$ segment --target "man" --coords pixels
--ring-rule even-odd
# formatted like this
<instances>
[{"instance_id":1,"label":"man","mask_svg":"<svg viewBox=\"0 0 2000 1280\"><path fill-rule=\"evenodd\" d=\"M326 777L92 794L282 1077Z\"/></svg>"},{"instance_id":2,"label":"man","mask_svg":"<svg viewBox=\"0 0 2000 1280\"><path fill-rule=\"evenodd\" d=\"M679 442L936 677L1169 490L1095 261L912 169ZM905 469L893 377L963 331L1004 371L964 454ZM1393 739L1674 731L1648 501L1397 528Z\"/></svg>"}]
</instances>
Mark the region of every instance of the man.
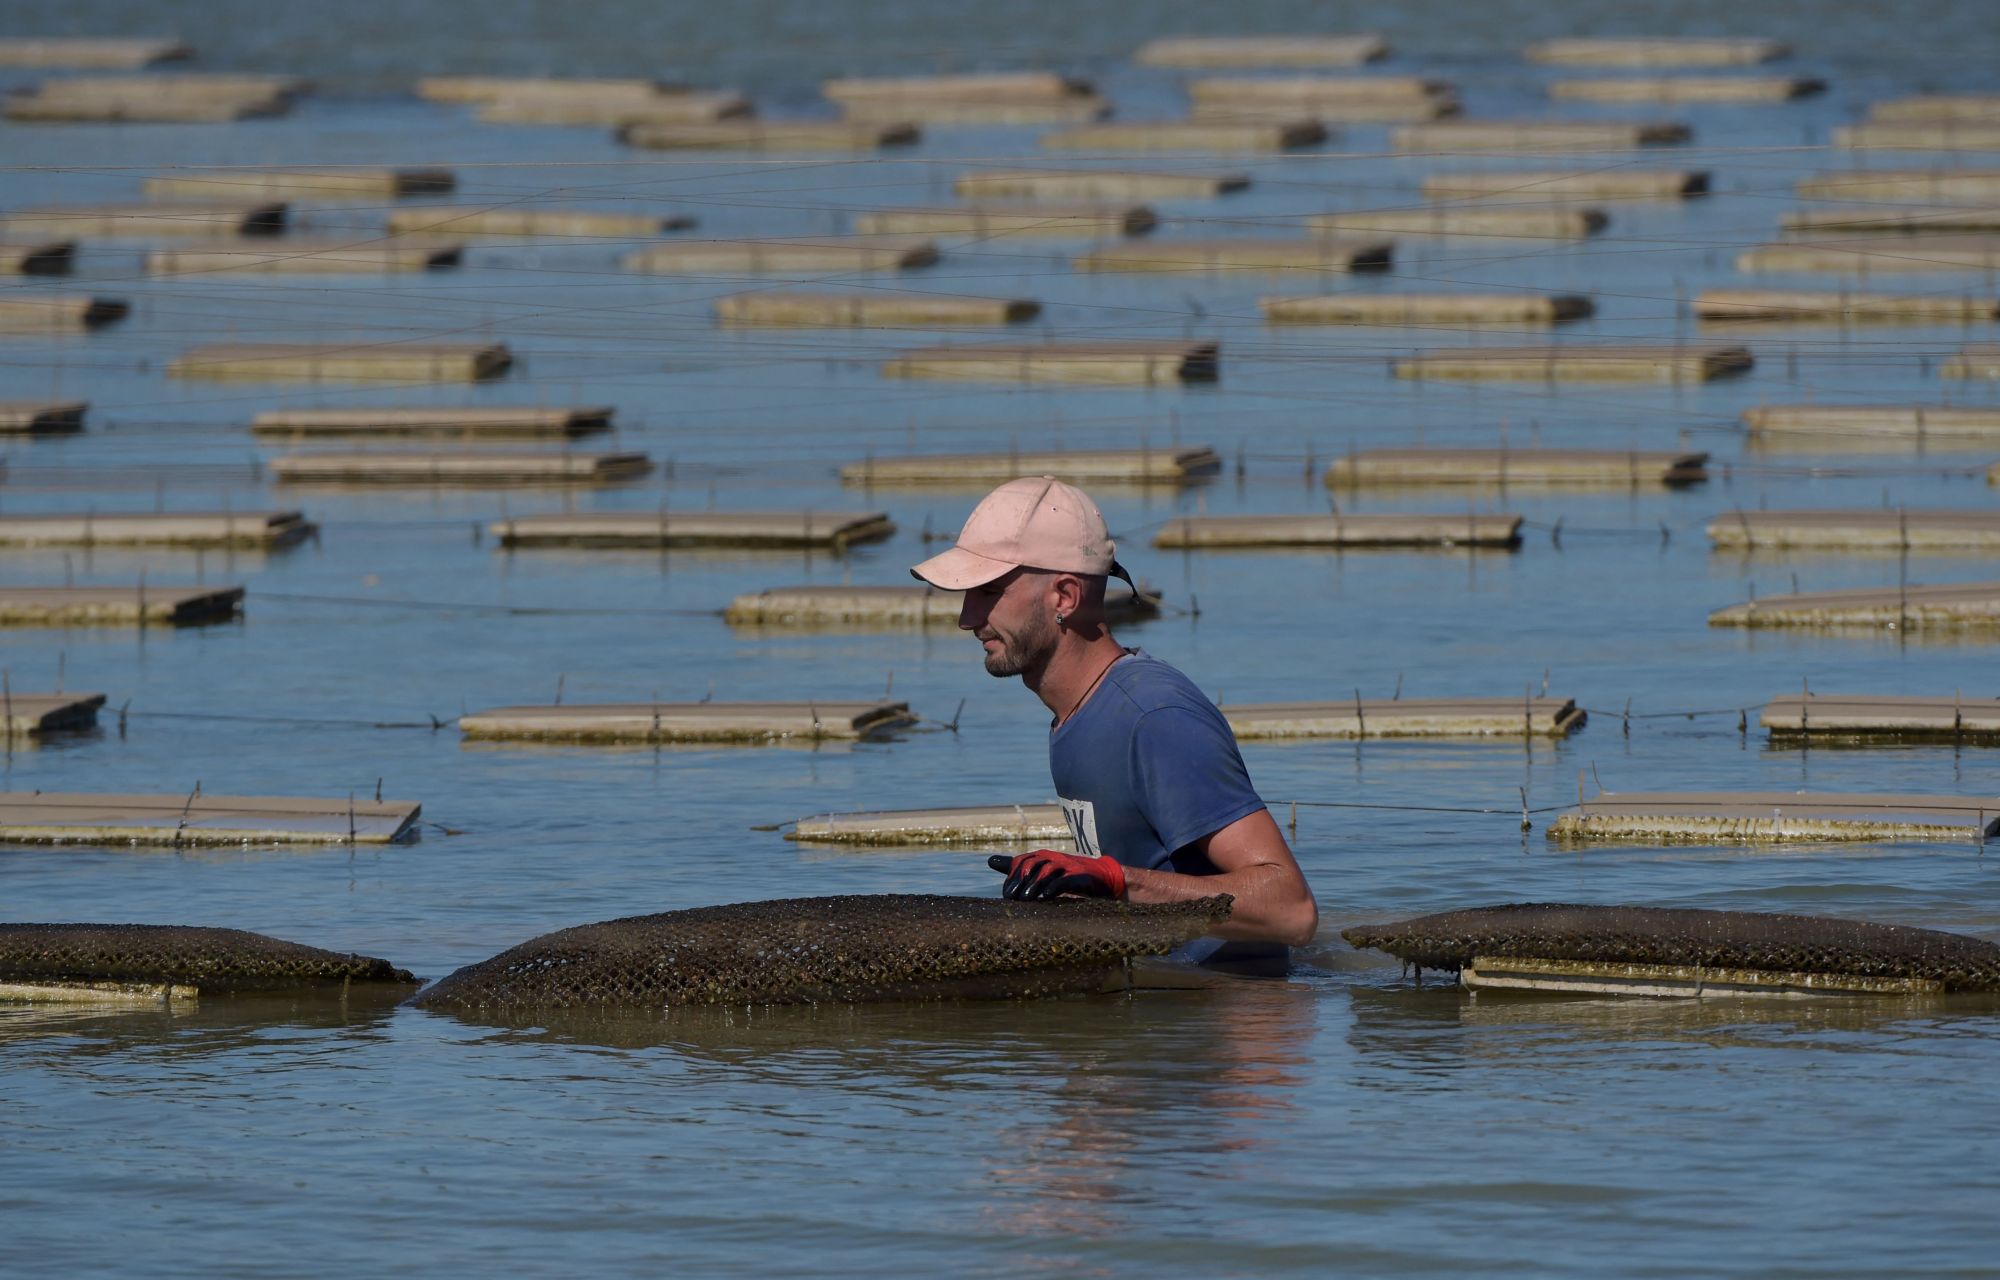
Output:
<instances>
[{"instance_id":1,"label":"man","mask_svg":"<svg viewBox=\"0 0 2000 1280\"><path fill-rule=\"evenodd\" d=\"M958 624L982 642L988 674L1019 677L1051 709L1050 765L1057 792L1078 846L1076 854L1047 850L989 860L1006 875L1005 896L1032 899L1081 893L1153 904L1228 892L1234 899L1231 918L1216 937L1233 942L1296 945L1310 941L1318 922L1315 901L1279 828L1253 788L1223 714L1185 676L1161 660L1119 645L1105 626L1104 599L1109 575L1132 581L1114 557L1115 547L1097 506L1082 491L1049 477L1012 480L984 498L962 527L954 547L912 568L913 576L942 589L966 592Z\"/></svg>"}]
</instances>

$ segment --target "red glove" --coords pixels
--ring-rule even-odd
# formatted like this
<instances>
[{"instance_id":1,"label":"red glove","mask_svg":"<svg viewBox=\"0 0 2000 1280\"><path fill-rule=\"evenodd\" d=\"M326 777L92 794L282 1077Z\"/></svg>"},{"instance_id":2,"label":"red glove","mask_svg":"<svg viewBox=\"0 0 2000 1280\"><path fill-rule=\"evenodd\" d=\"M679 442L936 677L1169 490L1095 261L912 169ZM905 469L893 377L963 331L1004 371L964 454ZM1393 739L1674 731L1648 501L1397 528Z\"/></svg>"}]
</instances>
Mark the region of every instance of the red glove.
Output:
<instances>
[{"instance_id":1,"label":"red glove","mask_svg":"<svg viewBox=\"0 0 2000 1280\"><path fill-rule=\"evenodd\" d=\"M1090 857L1047 849L1039 849L1019 856L994 855L989 858L989 867L1007 875L1002 891L1003 897L1021 900L1045 900L1065 895L1122 898L1127 890L1123 866L1113 858L1101 856Z\"/></svg>"}]
</instances>

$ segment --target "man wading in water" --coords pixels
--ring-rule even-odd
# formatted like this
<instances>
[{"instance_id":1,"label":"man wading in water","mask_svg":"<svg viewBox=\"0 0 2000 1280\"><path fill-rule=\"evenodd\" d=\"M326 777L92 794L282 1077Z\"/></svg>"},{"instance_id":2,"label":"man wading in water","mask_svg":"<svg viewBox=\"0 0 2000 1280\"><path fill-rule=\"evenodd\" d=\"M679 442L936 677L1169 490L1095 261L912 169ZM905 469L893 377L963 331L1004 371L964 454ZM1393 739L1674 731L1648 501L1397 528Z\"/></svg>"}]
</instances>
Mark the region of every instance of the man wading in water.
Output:
<instances>
[{"instance_id":1,"label":"man wading in water","mask_svg":"<svg viewBox=\"0 0 2000 1280\"><path fill-rule=\"evenodd\" d=\"M1157 903L1228 893L1235 898L1231 918L1215 937L1182 954L1217 960L1272 954L1270 944L1299 945L1311 940L1318 920L1315 902L1284 836L1253 788L1225 717L1185 676L1163 661L1119 645L1106 628L1103 601L1110 574L1130 583L1098 508L1082 491L1048 477L1012 480L984 498L962 527L954 547L912 568L912 575L939 588L966 593L958 624L984 643L986 670L997 678L1017 675L1051 709L1050 765L1058 797L1079 848L1073 853L1045 850L988 860L1005 875L1004 896L1030 900L1072 894ZM1267 944L1261 948L1224 947L1224 942Z\"/></svg>"}]
</instances>

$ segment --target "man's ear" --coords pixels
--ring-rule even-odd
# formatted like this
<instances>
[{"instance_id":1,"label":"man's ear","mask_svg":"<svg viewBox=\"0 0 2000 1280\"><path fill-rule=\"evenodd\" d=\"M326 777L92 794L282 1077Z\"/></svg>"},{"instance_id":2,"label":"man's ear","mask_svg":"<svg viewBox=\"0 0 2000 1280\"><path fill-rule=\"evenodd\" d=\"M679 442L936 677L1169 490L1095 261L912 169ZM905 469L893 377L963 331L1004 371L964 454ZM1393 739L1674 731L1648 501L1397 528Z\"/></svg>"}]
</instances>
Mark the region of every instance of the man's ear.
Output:
<instances>
[{"instance_id":1,"label":"man's ear","mask_svg":"<svg viewBox=\"0 0 2000 1280\"><path fill-rule=\"evenodd\" d=\"M1082 579L1076 575L1067 573L1058 573L1051 576L1048 598L1053 612L1068 616L1074 616L1082 606L1086 593Z\"/></svg>"}]
</instances>

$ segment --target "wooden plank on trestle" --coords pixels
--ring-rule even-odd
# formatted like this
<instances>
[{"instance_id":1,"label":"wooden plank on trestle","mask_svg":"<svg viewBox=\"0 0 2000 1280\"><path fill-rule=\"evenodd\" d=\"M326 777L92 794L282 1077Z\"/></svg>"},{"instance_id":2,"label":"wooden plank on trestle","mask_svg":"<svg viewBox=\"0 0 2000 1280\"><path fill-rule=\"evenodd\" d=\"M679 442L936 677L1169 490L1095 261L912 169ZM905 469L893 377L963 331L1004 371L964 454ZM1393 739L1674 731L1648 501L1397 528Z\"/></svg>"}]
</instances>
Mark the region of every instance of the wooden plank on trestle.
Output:
<instances>
[{"instance_id":1,"label":"wooden plank on trestle","mask_svg":"<svg viewBox=\"0 0 2000 1280\"><path fill-rule=\"evenodd\" d=\"M908 810L820 814L797 820L785 838L808 843L897 846L973 844L1050 844L1074 840L1060 806L1052 802Z\"/></svg>"},{"instance_id":2,"label":"wooden plank on trestle","mask_svg":"<svg viewBox=\"0 0 2000 1280\"><path fill-rule=\"evenodd\" d=\"M137 69L168 61L185 60L193 55L190 47L178 39L142 37L17 37L0 39L0 67L64 67L106 69Z\"/></svg>"},{"instance_id":3,"label":"wooden plank on trestle","mask_svg":"<svg viewBox=\"0 0 2000 1280\"><path fill-rule=\"evenodd\" d=\"M841 552L849 546L886 539L895 533L895 524L881 512L766 511L670 511L553 513L504 518L488 528L504 547L718 547L756 549L825 548Z\"/></svg>"},{"instance_id":4,"label":"wooden plank on trestle","mask_svg":"<svg viewBox=\"0 0 2000 1280\"><path fill-rule=\"evenodd\" d=\"M1914 840L1981 843L2000 832L2000 798L1829 792L1718 792L1601 793L1558 818L1548 829L1551 841L1639 839L1667 843Z\"/></svg>"},{"instance_id":5,"label":"wooden plank on trestle","mask_svg":"<svg viewBox=\"0 0 2000 1280\"><path fill-rule=\"evenodd\" d=\"M1551 99L1603 103L1764 103L1787 102L1825 91L1826 81L1812 77L1778 76L1656 76L1552 81L1547 88Z\"/></svg>"},{"instance_id":6,"label":"wooden plank on trestle","mask_svg":"<svg viewBox=\"0 0 2000 1280\"><path fill-rule=\"evenodd\" d=\"M475 407L342 408L273 410L259 413L252 422L253 434L299 437L350 436L453 435L471 437L572 437L610 430L615 410L608 406L481 406Z\"/></svg>"},{"instance_id":7,"label":"wooden plank on trestle","mask_svg":"<svg viewBox=\"0 0 2000 1280\"><path fill-rule=\"evenodd\" d=\"M418 803L341 797L321 798L203 795L198 788L191 794L117 794L34 792L0 793L0 843L200 846L281 843L334 844L387 844L414 836L421 809Z\"/></svg>"},{"instance_id":8,"label":"wooden plank on trestle","mask_svg":"<svg viewBox=\"0 0 2000 1280\"><path fill-rule=\"evenodd\" d=\"M125 318L130 306L122 299L91 295L45 295L19 298L0 298L0 333L51 333L95 328Z\"/></svg>"},{"instance_id":9,"label":"wooden plank on trestle","mask_svg":"<svg viewBox=\"0 0 2000 1280\"><path fill-rule=\"evenodd\" d=\"M1155 448L1108 450L1015 450L995 453L876 457L841 467L841 482L862 487L988 485L1030 475L1047 475L1075 484L1182 484L1221 471L1222 459L1211 449L1200 446L1170 446Z\"/></svg>"},{"instance_id":10,"label":"wooden plank on trestle","mask_svg":"<svg viewBox=\"0 0 2000 1280\"><path fill-rule=\"evenodd\" d=\"M1154 384L1216 381L1219 375L1219 345L1211 341L1159 340L1102 341L1008 344L962 344L922 348L901 352L882 365L884 377L959 381Z\"/></svg>"},{"instance_id":11,"label":"wooden plank on trestle","mask_svg":"<svg viewBox=\"0 0 2000 1280\"><path fill-rule=\"evenodd\" d=\"M1983 297L1924 294L1898 294L1843 290L1710 289L1702 291L1693 301L1694 313L1705 322L1811 322L1835 324L1969 323L2000 318L2000 301L1990 295Z\"/></svg>"},{"instance_id":12,"label":"wooden plank on trestle","mask_svg":"<svg viewBox=\"0 0 2000 1280\"><path fill-rule=\"evenodd\" d=\"M1876 204L1825 209L1808 209L1781 214L1780 223L1788 238L1827 232L1864 231L1908 234L1973 232L1978 233L2000 232L2000 205Z\"/></svg>"},{"instance_id":13,"label":"wooden plank on trestle","mask_svg":"<svg viewBox=\"0 0 2000 1280\"><path fill-rule=\"evenodd\" d=\"M1242 740L1331 738L1342 739L1445 737L1566 737L1583 726L1587 715L1568 698L1504 697L1359 699L1228 705L1220 708L1236 736Z\"/></svg>"},{"instance_id":14,"label":"wooden plank on trestle","mask_svg":"<svg viewBox=\"0 0 2000 1280\"><path fill-rule=\"evenodd\" d=\"M373 450L351 452L320 452L290 455L271 460L269 467L274 480L281 483L335 485L472 486L595 485L641 478L653 469L646 454L528 451L392 452Z\"/></svg>"},{"instance_id":15,"label":"wooden plank on trestle","mask_svg":"<svg viewBox=\"0 0 2000 1280\"><path fill-rule=\"evenodd\" d=\"M72 240L31 240L27 241L0 241L0 275L47 275L70 274L76 246Z\"/></svg>"},{"instance_id":16,"label":"wooden plank on trestle","mask_svg":"<svg viewBox=\"0 0 2000 1280\"><path fill-rule=\"evenodd\" d=\"M1324 475L1328 487L1412 487L1467 484L1499 487L1687 485L1707 480L1706 452L1548 449L1404 448L1360 451L1335 460Z\"/></svg>"},{"instance_id":17,"label":"wooden plank on trestle","mask_svg":"<svg viewBox=\"0 0 2000 1280\"><path fill-rule=\"evenodd\" d=\"M1538 119L1532 120L1449 120L1400 126L1391 132L1391 144L1396 151L1442 153L1484 151L1534 153L1560 151L1610 151L1686 143L1692 135L1688 125L1678 122L1559 121Z\"/></svg>"},{"instance_id":18,"label":"wooden plank on trestle","mask_svg":"<svg viewBox=\"0 0 2000 1280\"><path fill-rule=\"evenodd\" d=\"M144 584L133 586L51 587L0 587L0 626L194 625L232 619L240 610L244 594L241 586L203 587Z\"/></svg>"},{"instance_id":19,"label":"wooden plank on trestle","mask_svg":"<svg viewBox=\"0 0 2000 1280\"><path fill-rule=\"evenodd\" d=\"M1758 721L1774 741L1808 740L1817 743L1862 743L1888 741L2000 743L2000 700L1992 697L1826 694L1809 690L1772 698L1765 706Z\"/></svg>"},{"instance_id":20,"label":"wooden plank on trestle","mask_svg":"<svg viewBox=\"0 0 2000 1280\"><path fill-rule=\"evenodd\" d=\"M933 265L939 258L936 242L926 237L902 235L845 236L688 240L656 245L627 256L622 263L626 270L654 274L819 271L897 271Z\"/></svg>"},{"instance_id":21,"label":"wooden plank on trestle","mask_svg":"<svg viewBox=\"0 0 2000 1280\"><path fill-rule=\"evenodd\" d=\"M168 364L168 376L241 381L379 381L454 382L477 381L500 376L512 365L512 355L504 345L495 343L412 343L395 339L340 343L231 343L191 348Z\"/></svg>"},{"instance_id":22,"label":"wooden plank on trestle","mask_svg":"<svg viewBox=\"0 0 2000 1280\"><path fill-rule=\"evenodd\" d=\"M821 84L822 93L828 100L840 103L870 100L1002 100L1026 98L1058 99L1093 95L1090 82L1048 71L1014 71L915 76L829 78Z\"/></svg>"},{"instance_id":23,"label":"wooden plank on trestle","mask_svg":"<svg viewBox=\"0 0 2000 1280\"><path fill-rule=\"evenodd\" d=\"M1614 382L1703 382L1748 371L1753 363L1750 351L1742 346L1668 343L1640 345L1573 345L1431 349L1393 361L1396 377L1408 379L1449 379Z\"/></svg>"},{"instance_id":24,"label":"wooden plank on trestle","mask_svg":"<svg viewBox=\"0 0 2000 1280\"><path fill-rule=\"evenodd\" d=\"M1033 300L976 297L941 294L892 293L874 290L840 291L786 291L759 290L717 298L713 305L719 324L809 327L874 327L997 326L1029 320L1040 314L1041 304Z\"/></svg>"},{"instance_id":25,"label":"wooden plank on trestle","mask_svg":"<svg viewBox=\"0 0 2000 1280\"><path fill-rule=\"evenodd\" d=\"M0 732L13 735L39 735L47 733L81 731L96 727L98 710L106 703L106 695L98 693L43 694L10 690L0 697Z\"/></svg>"},{"instance_id":26,"label":"wooden plank on trestle","mask_svg":"<svg viewBox=\"0 0 2000 1280\"><path fill-rule=\"evenodd\" d=\"M261 169L239 168L171 170L145 180L142 188L147 195L210 201L271 196L325 200L352 200L439 194L451 191L457 185L453 171L437 168L387 168L355 166L332 169Z\"/></svg>"},{"instance_id":27,"label":"wooden plank on trestle","mask_svg":"<svg viewBox=\"0 0 2000 1280\"><path fill-rule=\"evenodd\" d=\"M1811 438L1826 442L1903 442L1919 447L2000 444L2000 408L1941 405L1844 405L1794 404L1758 406L1744 411L1741 419L1752 436Z\"/></svg>"},{"instance_id":28,"label":"wooden plank on trestle","mask_svg":"<svg viewBox=\"0 0 2000 1280\"><path fill-rule=\"evenodd\" d=\"M83 431L87 401L0 401L0 434L62 434Z\"/></svg>"},{"instance_id":29,"label":"wooden plank on trestle","mask_svg":"<svg viewBox=\"0 0 2000 1280\"><path fill-rule=\"evenodd\" d=\"M2000 343L1969 343L1962 347L1956 355L1939 365L1940 377L1962 379L2000 379Z\"/></svg>"},{"instance_id":30,"label":"wooden plank on trestle","mask_svg":"<svg viewBox=\"0 0 2000 1280\"><path fill-rule=\"evenodd\" d=\"M1371 233L1396 236L1444 237L1480 236L1513 239L1584 239L1602 229L1608 221L1602 210L1574 207L1538 208L1441 205L1432 207L1350 211L1309 216L1305 224L1314 231L1344 233Z\"/></svg>"},{"instance_id":31,"label":"wooden plank on trestle","mask_svg":"<svg viewBox=\"0 0 2000 1280\"><path fill-rule=\"evenodd\" d=\"M1715 517L1707 525L1707 535L1716 550L1802 549L1912 552L1982 550L2000 550L2000 511L1974 510L1868 509L1734 510Z\"/></svg>"},{"instance_id":32,"label":"wooden plank on trestle","mask_svg":"<svg viewBox=\"0 0 2000 1280\"><path fill-rule=\"evenodd\" d=\"M630 146L646 149L684 149L786 152L861 152L914 144L920 140L920 130L905 122L753 121L721 121L704 124L633 124L618 129L618 140Z\"/></svg>"},{"instance_id":33,"label":"wooden plank on trestle","mask_svg":"<svg viewBox=\"0 0 2000 1280\"><path fill-rule=\"evenodd\" d=\"M1103 238L1146 234L1157 225L1157 216L1145 205L1019 206L967 205L886 209L856 213L853 228L863 234L959 235L983 238L1004 237Z\"/></svg>"},{"instance_id":34,"label":"wooden plank on trestle","mask_svg":"<svg viewBox=\"0 0 2000 1280\"><path fill-rule=\"evenodd\" d=\"M1507 514L1409 514L1395 513L1335 514L1202 516L1170 518L1153 539L1156 549L1332 548L1469 548L1512 549L1520 546L1521 517Z\"/></svg>"},{"instance_id":35,"label":"wooden plank on trestle","mask_svg":"<svg viewBox=\"0 0 2000 1280\"><path fill-rule=\"evenodd\" d=\"M942 591L925 585L893 586L802 585L742 594L732 599L723 616L731 625L794 628L874 629L913 626L955 627L963 602L963 593ZM1140 595L1121 585L1112 585L1105 599L1105 618L1112 623L1134 622L1158 615L1160 597L1149 589Z\"/></svg>"},{"instance_id":36,"label":"wooden plank on trestle","mask_svg":"<svg viewBox=\"0 0 2000 1280\"><path fill-rule=\"evenodd\" d=\"M871 739L918 723L906 702L835 701L571 704L502 707L462 716L457 721L466 740L536 740L593 743L731 742L748 743Z\"/></svg>"},{"instance_id":37,"label":"wooden plank on trestle","mask_svg":"<svg viewBox=\"0 0 2000 1280\"><path fill-rule=\"evenodd\" d=\"M1528 61L1552 65L1642 67L1711 67L1756 65L1789 56L1790 46L1774 40L1748 37L1674 36L1628 36L1624 37L1576 37L1545 40L1529 46L1523 53Z\"/></svg>"},{"instance_id":38,"label":"wooden plank on trestle","mask_svg":"<svg viewBox=\"0 0 2000 1280\"><path fill-rule=\"evenodd\" d=\"M1144 172L1089 170L990 169L963 173L954 180L954 193L962 197L1003 197L1052 201L1075 200L1187 199L1211 198L1246 189L1251 184L1248 175L1235 173Z\"/></svg>"},{"instance_id":39,"label":"wooden plank on trestle","mask_svg":"<svg viewBox=\"0 0 2000 1280\"><path fill-rule=\"evenodd\" d=\"M1709 625L1754 628L1861 628L1950 631L2000 628L2000 582L1978 582L1863 588L1769 596L1713 611L1708 618Z\"/></svg>"},{"instance_id":40,"label":"wooden plank on trestle","mask_svg":"<svg viewBox=\"0 0 2000 1280\"><path fill-rule=\"evenodd\" d=\"M1229 271L1284 272L1306 271L1335 274L1389 270L1393 260L1393 241L1385 238L1243 238L1165 240L1107 245L1074 258L1073 267L1082 272L1208 273Z\"/></svg>"},{"instance_id":41,"label":"wooden plank on trestle","mask_svg":"<svg viewBox=\"0 0 2000 1280\"><path fill-rule=\"evenodd\" d=\"M1848 238L1822 242L1788 241L1755 246L1738 254L1735 265L1742 272L1835 272L1860 275L1941 272L1990 272L2000 267L2000 235L1944 234L1939 235Z\"/></svg>"},{"instance_id":42,"label":"wooden plank on trestle","mask_svg":"<svg viewBox=\"0 0 2000 1280\"><path fill-rule=\"evenodd\" d=\"M1824 173L1801 179L1795 184L1796 194L1802 198L1865 201L1903 201L1956 202L2000 200L2000 169L1929 168L1852 170Z\"/></svg>"},{"instance_id":43,"label":"wooden plank on trestle","mask_svg":"<svg viewBox=\"0 0 2000 1280\"><path fill-rule=\"evenodd\" d=\"M285 228L289 206L282 201L260 200L30 206L7 211L0 225L6 232L25 236L54 235L99 238L218 237L280 234Z\"/></svg>"},{"instance_id":44,"label":"wooden plank on trestle","mask_svg":"<svg viewBox=\"0 0 2000 1280\"><path fill-rule=\"evenodd\" d=\"M317 527L296 511L246 511L234 512L0 514L0 547L75 546L156 546L284 548L317 534Z\"/></svg>"},{"instance_id":45,"label":"wooden plank on trestle","mask_svg":"<svg viewBox=\"0 0 2000 1280\"><path fill-rule=\"evenodd\" d=\"M1086 125L1042 134L1040 144L1044 149L1104 153L1129 152L1284 152L1317 146L1335 136L1318 120L1301 120L1236 122L1204 120L1162 121Z\"/></svg>"},{"instance_id":46,"label":"wooden plank on trestle","mask_svg":"<svg viewBox=\"0 0 2000 1280\"><path fill-rule=\"evenodd\" d=\"M152 274L203 275L236 272L277 274L322 273L374 274L412 272L458 266L464 245L459 241L427 237L403 237L400 242L370 243L336 240L307 241L292 237L262 238L235 244L153 250L147 255L146 270Z\"/></svg>"},{"instance_id":47,"label":"wooden plank on trestle","mask_svg":"<svg viewBox=\"0 0 2000 1280\"><path fill-rule=\"evenodd\" d=\"M1461 199L1467 197L1506 199L1530 204L1567 202L1582 199L1603 200L1676 200L1708 193L1711 175L1705 170L1628 169L1623 166L1599 170L1462 170L1429 175L1422 180L1421 193L1428 198Z\"/></svg>"},{"instance_id":48,"label":"wooden plank on trestle","mask_svg":"<svg viewBox=\"0 0 2000 1280\"><path fill-rule=\"evenodd\" d=\"M1147 41L1132 57L1138 65L1175 68L1356 67L1387 57L1389 46L1380 35L1316 35L1163 37Z\"/></svg>"},{"instance_id":49,"label":"wooden plank on trestle","mask_svg":"<svg viewBox=\"0 0 2000 1280\"><path fill-rule=\"evenodd\" d=\"M1301 296L1266 296L1258 301L1268 323L1399 326L1440 324L1553 325L1593 316L1594 302L1584 295L1540 294L1525 291L1481 294L1366 294L1354 293Z\"/></svg>"},{"instance_id":50,"label":"wooden plank on trestle","mask_svg":"<svg viewBox=\"0 0 2000 1280\"><path fill-rule=\"evenodd\" d=\"M567 125L589 125L621 127L701 125L745 119L754 115L753 103L741 94L725 92L687 93L642 98L601 98L553 96L536 94L504 97L479 103L473 117L481 123Z\"/></svg>"},{"instance_id":51,"label":"wooden plank on trestle","mask_svg":"<svg viewBox=\"0 0 2000 1280\"><path fill-rule=\"evenodd\" d=\"M392 234L432 233L458 237L545 237L558 240L603 238L620 239L648 238L669 231L689 229L696 221L685 215L639 214L515 205L493 206L450 206L422 205L390 210L386 222Z\"/></svg>"}]
</instances>

